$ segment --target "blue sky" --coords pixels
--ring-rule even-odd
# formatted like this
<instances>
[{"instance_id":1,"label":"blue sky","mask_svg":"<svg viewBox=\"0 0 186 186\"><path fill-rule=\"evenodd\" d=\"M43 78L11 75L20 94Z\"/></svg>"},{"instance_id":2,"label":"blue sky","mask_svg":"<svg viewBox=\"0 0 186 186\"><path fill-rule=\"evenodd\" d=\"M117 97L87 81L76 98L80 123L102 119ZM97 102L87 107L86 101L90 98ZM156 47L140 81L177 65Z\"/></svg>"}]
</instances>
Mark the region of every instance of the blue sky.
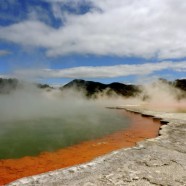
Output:
<instances>
[{"instance_id":1,"label":"blue sky","mask_svg":"<svg viewBox=\"0 0 186 186\"><path fill-rule=\"evenodd\" d=\"M186 14L186 2L179 0L116 0L114 1L108 0L10 0L0 0L0 77L14 77L52 84L63 84L75 78L79 78L107 83L116 81L128 83L139 83L161 77L172 80L178 78L186 78L186 36L185 38L186 28L185 20Z\"/></svg>"}]
</instances>

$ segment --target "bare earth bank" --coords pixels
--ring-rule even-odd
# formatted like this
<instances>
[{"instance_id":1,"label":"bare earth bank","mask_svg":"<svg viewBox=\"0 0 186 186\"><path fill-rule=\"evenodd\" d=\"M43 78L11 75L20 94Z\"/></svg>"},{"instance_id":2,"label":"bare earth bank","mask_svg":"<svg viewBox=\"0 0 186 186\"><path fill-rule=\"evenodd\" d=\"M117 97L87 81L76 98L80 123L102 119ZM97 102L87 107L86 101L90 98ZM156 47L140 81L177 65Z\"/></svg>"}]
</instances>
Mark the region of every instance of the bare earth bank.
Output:
<instances>
[{"instance_id":1,"label":"bare earth bank","mask_svg":"<svg viewBox=\"0 0 186 186\"><path fill-rule=\"evenodd\" d=\"M37 185L40 186L63 186L61 185L70 186L105 186L103 185L111 186L115 185L140 186L159 185L168 186L186 186L186 113L172 113L149 111L134 107L125 107L126 109L146 115L150 115L158 118L162 118L164 125L162 125L159 136L154 139L149 139L137 144L136 147L119 150L98 158L88 163L65 169L62 169L30 177L23 178L7 185L10 186L18 186L22 185L33 186Z\"/></svg>"}]
</instances>

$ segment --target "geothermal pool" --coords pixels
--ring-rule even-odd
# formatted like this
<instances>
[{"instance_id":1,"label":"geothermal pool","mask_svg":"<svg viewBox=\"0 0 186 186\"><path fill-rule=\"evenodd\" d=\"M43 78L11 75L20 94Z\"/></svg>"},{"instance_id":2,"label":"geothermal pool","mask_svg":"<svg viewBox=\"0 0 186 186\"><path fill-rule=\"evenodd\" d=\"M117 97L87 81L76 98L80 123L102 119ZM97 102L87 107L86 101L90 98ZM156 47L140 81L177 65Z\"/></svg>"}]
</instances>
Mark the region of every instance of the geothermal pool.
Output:
<instances>
[{"instance_id":1,"label":"geothermal pool","mask_svg":"<svg viewBox=\"0 0 186 186\"><path fill-rule=\"evenodd\" d=\"M84 115L82 113L74 117L62 118L41 118L26 120L7 121L1 122L0 127L1 127L0 134L0 159L20 158L26 156L35 156L43 152L48 152L53 151L76 144L81 143L79 142L95 139L112 133L119 130L122 130L128 127L130 120L127 116L122 115L113 110L106 110L106 112L103 112L96 117L90 114Z\"/></svg>"},{"instance_id":2,"label":"geothermal pool","mask_svg":"<svg viewBox=\"0 0 186 186\"><path fill-rule=\"evenodd\" d=\"M157 136L160 126L160 122L148 117L149 118L143 117L139 114L130 113L123 110L108 110L104 115L102 111L102 117L95 118L95 123L90 121L90 118L83 117L82 122L78 121L83 131L79 131L76 124L70 124L66 123L67 127L61 124L65 121L56 119L60 123L53 124L54 120L46 120L41 119L42 122L37 121L31 122L32 124L25 128L24 122L19 122L19 127L12 128L12 124L11 122L10 127L5 127L8 132L8 128L12 131L8 134L15 134L13 139L13 135L10 141L4 135L4 142L6 141L14 148L19 140L21 143L20 147L21 153L9 150L4 150L4 152L9 152L9 156L20 157L23 156L25 157L15 159L8 159L0 160L0 185L2 185L23 177L42 173L86 162L91 160L99 156L121 148L134 146L139 141ZM71 142L62 144L68 148L61 148L61 139L72 139ZM67 131L71 131L71 134L75 134L73 138L67 133ZM84 121L89 121L92 127L87 127L87 123ZM63 129L66 127L66 132L62 132L58 129ZM29 156L28 153L35 154L38 156ZM57 141L57 138L51 139L56 136L61 136ZM4 143L3 146L7 149L12 148L6 146ZM98 125L98 121L106 122ZM67 147L68 144L73 144L73 142L76 144ZM5 153L4 157L9 157ZM24 135L22 135L22 131L24 131ZM18 137L17 141L13 141ZM42 147L37 145L45 145ZM16 131L19 131L16 135ZM77 138L79 142L76 141Z\"/></svg>"}]
</instances>

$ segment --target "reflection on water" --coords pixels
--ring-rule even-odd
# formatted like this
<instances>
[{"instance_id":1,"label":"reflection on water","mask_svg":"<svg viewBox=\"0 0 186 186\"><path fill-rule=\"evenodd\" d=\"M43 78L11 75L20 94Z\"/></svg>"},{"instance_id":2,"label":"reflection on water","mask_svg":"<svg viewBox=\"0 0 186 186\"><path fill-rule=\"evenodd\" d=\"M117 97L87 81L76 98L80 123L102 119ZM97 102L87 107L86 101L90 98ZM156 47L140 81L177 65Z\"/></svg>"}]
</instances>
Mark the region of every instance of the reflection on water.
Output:
<instances>
[{"instance_id":1,"label":"reflection on water","mask_svg":"<svg viewBox=\"0 0 186 186\"><path fill-rule=\"evenodd\" d=\"M116 111L112 110L101 114L94 118L90 119L89 115L79 115L77 120L72 119L54 118L45 118L29 120L25 120L12 122L1 122L0 139L0 159L13 158L17 158L30 155L37 155L42 152L47 151L52 151L75 144L79 143L86 140L98 138L116 131L127 127L129 123L129 119L118 113L112 113Z\"/></svg>"}]
</instances>

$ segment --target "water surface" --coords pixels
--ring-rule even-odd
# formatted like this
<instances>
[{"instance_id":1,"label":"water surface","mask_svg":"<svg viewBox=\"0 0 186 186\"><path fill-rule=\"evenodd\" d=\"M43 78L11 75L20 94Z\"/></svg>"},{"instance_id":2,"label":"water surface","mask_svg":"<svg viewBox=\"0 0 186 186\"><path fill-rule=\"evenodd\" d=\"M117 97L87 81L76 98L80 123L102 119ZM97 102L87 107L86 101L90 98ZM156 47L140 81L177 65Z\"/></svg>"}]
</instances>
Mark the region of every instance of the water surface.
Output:
<instances>
[{"instance_id":1,"label":"water surface","mask_svg":"<svg viewBox=\"0 0 186 186\"><path fill-rule=\"evenodd\" d=\"M106 110L108 111L97 114L97 116L89 114L80 114L75 117L63 118L46 118L48 117L29 120L4 121L0 123L0 159L14 158L18 158L26 156L32 156L37 155L42 152L48 151L52 151L76 144L80 143L80 142L101 137L112 133L119 130L127 128L130 122L128 117L122 115L112 110Z\"/></svg>"}]
</instances>

